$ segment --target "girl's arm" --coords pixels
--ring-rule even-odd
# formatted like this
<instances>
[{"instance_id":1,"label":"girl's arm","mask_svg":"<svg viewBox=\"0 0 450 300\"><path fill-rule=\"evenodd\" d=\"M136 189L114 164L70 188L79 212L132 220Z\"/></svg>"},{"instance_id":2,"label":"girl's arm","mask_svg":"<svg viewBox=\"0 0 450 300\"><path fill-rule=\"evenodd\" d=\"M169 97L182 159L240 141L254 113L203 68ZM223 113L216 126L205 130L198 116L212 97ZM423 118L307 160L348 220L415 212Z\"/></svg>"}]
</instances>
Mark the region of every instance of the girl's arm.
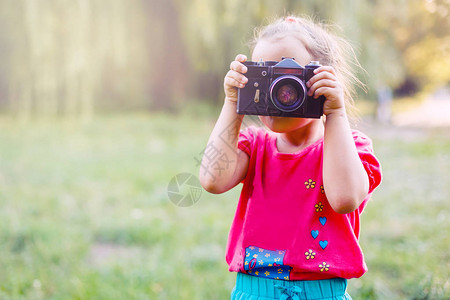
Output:
<instances>
[{"instance_id":1,"label":"girl's arm","mask_svg":"<svg viewBox=\"0 0 450 300\"><path fill-rule=\"evenodd\" d=\"M247 68L241 63L246 61L245 55L238 55L235 60L230 64L230 70L225 77L224 81L225 97L223 108L211 134L204 152L200 168L200 182L204 189L211 193L222 193L227 191L235 186L244 179L248 169L249 158L247 154L238 148L238 141L239 133L244 115L237 115L237 102L238 88L243 88L248 81L243 74L247 72Z\"/></svg>"},{"instance_id":2,"label":"girl's arm","mask_svg":"<svg viewBox=\"0 0 450 300\"><path fill-rule=\"evenodd\" d=\"M339 213L349 213L357 209L368 194L369 186L368 176L359 157L346 114L345 110L329 113L326 117L324 143L323 166L323 176L325 192L330 204L335 211Z\"/></svg>"},{"instance_id":3,"label":"girl's arm","mask_svg":"<svg viewBox=\"0 0 450 300\"><path fill-rule=\"evenodd\" d=\"M348 213L353 211L358 208L367 195L369 188L369 179L358 154L346 114L344 102L344 95L342 87L336 77L333 68L329 67L321 67L315 70L316 74L307 84L310 89L310 94L316 98L323 95L327 98L324 104L324 113L326 116L324 140L323 167L323 176L325 193L330 204L335 211L339 213Z\"/></svg>"}]
</instances>

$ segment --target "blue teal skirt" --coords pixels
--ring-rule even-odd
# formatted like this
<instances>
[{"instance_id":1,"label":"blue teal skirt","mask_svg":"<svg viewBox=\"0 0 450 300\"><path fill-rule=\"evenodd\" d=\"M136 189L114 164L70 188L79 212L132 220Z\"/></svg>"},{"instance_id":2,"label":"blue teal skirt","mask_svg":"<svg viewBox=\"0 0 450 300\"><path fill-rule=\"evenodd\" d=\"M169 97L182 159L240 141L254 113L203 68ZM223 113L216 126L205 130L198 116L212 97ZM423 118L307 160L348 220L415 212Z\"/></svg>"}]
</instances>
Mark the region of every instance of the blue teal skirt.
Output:
<instances>
[{"instance_id":1,"label":"blue teal skirt","mask_svg":"<svg viewBox=\"0 0 450 300\"><path fill-rule=\"evenodd\" d=\"M352 299L346 291L347 287L347 279L337 278L324 280L302 281L285 281L259 277L249 275L241 273L237 273L236 285L231 294L231 300L272 300L276 299L287 300L315 299L330 300L335 300Z\"/></svg>"}]
</instances>

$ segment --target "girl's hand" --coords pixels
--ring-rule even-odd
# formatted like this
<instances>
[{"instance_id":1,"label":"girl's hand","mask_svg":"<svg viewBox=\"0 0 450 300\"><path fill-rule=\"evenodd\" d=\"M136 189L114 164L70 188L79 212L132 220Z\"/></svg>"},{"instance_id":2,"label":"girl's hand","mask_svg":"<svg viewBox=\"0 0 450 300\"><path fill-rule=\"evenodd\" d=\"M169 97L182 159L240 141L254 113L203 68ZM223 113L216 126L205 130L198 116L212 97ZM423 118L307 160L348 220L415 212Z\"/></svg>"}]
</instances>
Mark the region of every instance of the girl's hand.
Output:
<instances>
[{"instance_id":1,"label":"girl's hand","mask_svg":"<svg viewBox=\"0 0 450 300\"><path fill-rule=\"evenodd\" d=\"M336 112L340 113L345 112L344 93L343 88L341 84L338 80L335 74L334 68L327 66L322 66L314 70L315 75L309 80L306 84L309 89L308 96L314 95L315 100L320 96L325 96L326 99L324 104L323 111L325 115L328 115Z\"/></svg>"},{"instance_id":2,"label":"girl's hand","mask_svg":"<svg viewBox=\"0 0 450 300\"><path fill-rule=\"evenodd\" d=\"M240 54L236 56L235 60L230 63L230 69L226 75L224 79L225 101L228 101L236 103L238 96L238 88L243 88L248 81L248 80L243 74L247 73L248 68L243 64L248 58L244 55Z\"/></svg>"}]
</instances>

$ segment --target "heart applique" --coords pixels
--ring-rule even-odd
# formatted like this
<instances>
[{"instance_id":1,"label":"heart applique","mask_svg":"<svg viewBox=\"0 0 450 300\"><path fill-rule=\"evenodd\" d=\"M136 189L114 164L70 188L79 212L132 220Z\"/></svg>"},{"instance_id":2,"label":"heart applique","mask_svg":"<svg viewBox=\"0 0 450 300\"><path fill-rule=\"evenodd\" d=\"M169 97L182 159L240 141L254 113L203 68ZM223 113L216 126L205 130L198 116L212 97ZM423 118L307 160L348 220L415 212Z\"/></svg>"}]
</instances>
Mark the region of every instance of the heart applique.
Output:
<instances>
[{"instance_id":1,"label":"heart applique","mask_svg":"<svg viewBox=\"0 0 450 300\"><path fill-rule=\"evenodd\" d=\"M326 240L324 241L319 241L319 244L322 249L325 249L327 247L328 243L328 241Z\"/></svg>"},{"instance_id":2,"label":"heart applique","mask_svg":"<svg viewBox=\"0 0 450 300\"><path fill-rule=\"evenodd\" d=\"M312 230L311 233L311 235L315 240L319 234L319 231L317 230Z\"/></svg>"},{"instance_id":3,"label":"heart applique","mask_svg":"<svg viewBox=\"0 0 450 300\"><path fill-rule=\"evenodd\" d=\"M327 220L327 218L325 217L321 217L320 216L319 221L322 225L323 226L326 224Z\"/></svg>"}]
</instances>

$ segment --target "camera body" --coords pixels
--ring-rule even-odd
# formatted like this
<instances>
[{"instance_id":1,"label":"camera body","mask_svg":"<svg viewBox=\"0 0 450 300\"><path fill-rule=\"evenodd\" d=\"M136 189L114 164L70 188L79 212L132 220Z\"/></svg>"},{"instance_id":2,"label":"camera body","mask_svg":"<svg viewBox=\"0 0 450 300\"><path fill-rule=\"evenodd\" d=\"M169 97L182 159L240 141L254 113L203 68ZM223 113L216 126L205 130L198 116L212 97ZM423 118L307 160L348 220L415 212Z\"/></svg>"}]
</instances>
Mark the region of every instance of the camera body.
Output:
<instances>
[{"instance_id":1,"label":"camera body","mask_svg":"<svg viewBox=\"0 0 450 300\"><path fill-rule=\"evenodd\" d=\"M306 82L314 75L313 71L321 65L314 60L304 67L300 65L292 58L283 58L280 62L272 61L264 61L256 62L248 61L243 64L247 66L248 72L244 75L248 78L248 82L244 88L238 89L238 101L237 110L238 114L288 117L315 118L320 118L323 114L323 105L326 97L321 96L317 99L307 95L309 89L306 86Z\"/></svg>"}]
</instances>

